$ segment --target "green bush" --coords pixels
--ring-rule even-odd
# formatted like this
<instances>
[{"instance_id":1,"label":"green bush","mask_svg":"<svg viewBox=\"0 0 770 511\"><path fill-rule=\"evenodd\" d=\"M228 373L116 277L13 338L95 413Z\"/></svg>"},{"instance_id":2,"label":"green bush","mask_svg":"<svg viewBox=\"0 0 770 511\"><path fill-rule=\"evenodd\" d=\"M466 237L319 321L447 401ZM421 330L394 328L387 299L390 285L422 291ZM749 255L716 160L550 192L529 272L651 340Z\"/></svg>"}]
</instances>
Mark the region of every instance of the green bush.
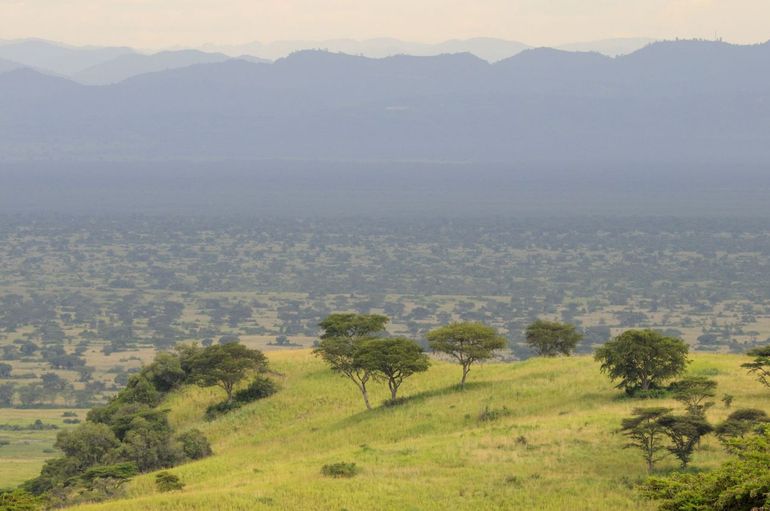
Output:
<instances>
[{"instance_id":1,"label":"green bush","mask_svg":"<svg viewBox=\"0 0 770 511\"><path fill-rule=\"evenodd\" d=\"M160 492L178 491L183 489L185 485L179 478L180 477L165 471L157 474L155 479L156 487Z\"/></svg>"},{"instance_id":2,"label":"green bush","mask_svg":"<svg viewBox=\"0 0 770 511\"><path fill-rule=\"evenodd\" d=\"M494 421L512 414L511 410L504 406L504 407L496 409L491 409L487 405L481 413L480 413L478 418L479 422L489 422Z\"/></svg>"},{"instance_id":3,"label":"green bush","mask_svg":"<svg viewBox=\"0 0 770 511\"><path fill-rule=\"evenodd\" d=\"M208 421L212 421L220 416L237 409L241 407L241 403L234 401L229 402L225 401L207 407L205 414L205 419Z\"/></svg>"},{"instance_id":4,"label":"green bush","mask_svg":"<svg viewBox=\"0 0 770 511\"><path fill-rule=\"evenodd\" d=\"M272 395L278 390L274 382L268 378L260 376L257 376L251 383L249 386L235 393L234 400L239 403L244 404L263 399Z\"/></svg>"},{"instance_id":5,"label":"green bush","mask_svg":"<svg viewBox=\"0 0 770 511\"><path fill-rule=\"evenodd\" d=\"M18 490L6 491L0 490L0 511L35 511L43 509L43 504L42 499L38 498L23 490Z\"/></svg>"},{"instance_id":6,"label":"green bush","mask_svg":"<svg viewBox=\"0 0 770 511\"><path fill-rule=\"evenodd\" d=\"M197 429L193 429L178 436L177 439L181 444L185 456L191 460L196 460L212 455L212 450L208 441L201 431Z\"/></svg>"},{"instance_id":7,"label":"green bush","mask_svg":"<svg viewBox=\"0 0 770 511\"><path fill-rule=\"evenodd\" d=\"M322 467L321 474L327 477L340 478L350 478L356 476L359 470L355 463L338 462L340 463L327 464Z\"/></svg>"}]
</instances>

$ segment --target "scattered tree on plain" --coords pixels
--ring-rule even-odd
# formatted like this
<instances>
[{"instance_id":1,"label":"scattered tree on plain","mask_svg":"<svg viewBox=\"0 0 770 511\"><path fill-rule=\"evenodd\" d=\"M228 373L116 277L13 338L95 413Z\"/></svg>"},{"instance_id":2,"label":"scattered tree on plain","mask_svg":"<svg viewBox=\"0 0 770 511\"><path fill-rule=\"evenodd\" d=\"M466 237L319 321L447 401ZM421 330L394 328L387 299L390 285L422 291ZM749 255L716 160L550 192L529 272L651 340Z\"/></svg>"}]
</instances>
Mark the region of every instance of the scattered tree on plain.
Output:
<instances>
[{"instance_id":1,"label":"scattered tree on plain","mask_svg":"<svg viewBox=\"0 0 770 511\"><path fill-rule=\"evenodd\" d=\"M419 345L409 338L395 338L375 339L363 341L357 353L357 364L366 369L376 378L381 378L385 380L391 393L391 400L396 401L398 390L405 379L418 372L426 371L429 366L428 358Z\"/></svg>"},{"instance_id":2,"label":"scattered tree on plain","mask_svg":"<svg viewBox=\"0 0 770 511\"><path fill-rule=\"evenodd\" d=\"M574 325L538 319L527 327L525 334L527 344L535 350L539 356L554 357L560 355L564 355L569 356L583 337L576 329Z\"/></svg>"},{"instance_id":3,"label":"scattered tree on plain","mask_svg":"<svg viewBox=\"0 0 770 511\"><path fill-rule=\"evenodd\" d=\"M481 323L465 322L463 323L455 323L432 330L427 335L427 339L431 348L435 351L447 354L456 359L462 365L462 376L459 387L464 388L467 376L472 364L492 358L494 352L506 346L506 339L498 334L495 329Z\"/></svg>"},{"instance_id":4,"label":"scattered tree on plain","mask_svg":"<svg viewBox=\"0 0 770 511\"><path fill-rule=\"evenodd\" d=\"M659 388L662 382L677 376L683 372L687 364L688 347L681 339L666 337L657 331L649 330L628 330L596 350L595 359L601 363L601 370L609 376L612 381L620 380L616 387L624 389L628 394Z\"/></svg>"},{"instance_id":5,"label":"scattered tree on plain","mask_svg":"<svg viewBox=\"0 0 770 511\"><path fill-rule=\"evenodd\" d=\"M702 416L690 414L683 415L665 415L658 418L657 422L663 429L671 443L666 449L679 460L682 468L686 468L691 459L693 451L700 441L703 436L713 431L712 427Z\"/></svg>"},{"instance_id":6,"label":"scattered tree on plain","mask_svg":"<svg viewBox=\"0 0 770 511\"><path fill-rule=\"evenodd\" d=\"M741 365L748 370L748 372L756 377L759 382L768 387L770 387L770 346L766 346L749 351L748 355L754 357L754 361L747 363Z\"/></svg>"},{"instance_id":7,"label":"scattered tree on plain","mask_svg":"<svg viewBox=\"0 0 770 511\"><path fill-rule=\"evenodd\" d=\"M770 418L765 411L758 409L738 409L733 412L721 423L716 426L715 431L716 436L726 445L731 439L742 438L749 433L756 432L764 426L770 424Z\"/></svg>"},{"instance_id":8,"label":"scattered tree on plain","mask_svg":"<svg viewBox=\"0 0 770 511\"><path fill-rule=\"evenodd\" d=\"M635 447L642 451L648 470L652 471L656 462L666 456L658 454L666 450L666 432L659 420L670 413L671 409L663 407L634 408L632 417L622 419L621 431L630 441L624 446L628 448Z\"/></svg>"},{"instance_id":9,"label":"scattered tree on plain","mask_svg":"<svg viewBox=\"0 0 770 511\"><path fill-rule=\"evenodd\" d=\"M712 401L706 399L716 396L717 382L705 377L695 376L691 376L675 382L670 385L670 389L674 399L684 404L688 413L692 415L703 417L707 409L716 404Z\"/></svg>"}]
</instances>

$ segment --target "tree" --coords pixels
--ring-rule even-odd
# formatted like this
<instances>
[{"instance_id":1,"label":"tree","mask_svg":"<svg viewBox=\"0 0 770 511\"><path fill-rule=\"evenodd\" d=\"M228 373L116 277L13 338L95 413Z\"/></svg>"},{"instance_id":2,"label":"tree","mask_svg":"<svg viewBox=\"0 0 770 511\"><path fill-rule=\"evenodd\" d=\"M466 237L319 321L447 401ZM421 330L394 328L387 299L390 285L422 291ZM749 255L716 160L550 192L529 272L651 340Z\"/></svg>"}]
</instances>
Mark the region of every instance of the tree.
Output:
<instances>
[{"instance_id":1,"label":"tree","mask_svg":"<svg viewBox=\"0 0 770 511\"><path fill-rule=\"evenodd\" d=\"M435 351L447 354L456 359L462 366L462 376L459 387L463 388L472 364L491 358L496 350L502 349L506 344L506 339L498 334L495 329L481 323L469 322L457 323L458 322L432 330L427 335L427 339L431 348Z\"/></svg>"},{"instance_id":2,"label":"tree","mask_svg":"<svg viewBox=\"0 0 770 511\"><path fill-rule=\"evenodd\" d=\"M688 346L681 339L666 337L655 330L628 330L596 350L595 359L601 362L601 370L609 376L612 381L620 380L616 388L623 388L627 393L632 394L639 390L646 391L658 387L662 381L675 377L683 372L687 363Z\"/></svg>"},{"instance_id":3,"label":"tree","mask_svg":"<svg viewBox=\"0 0 770 511\"><path fill-rule=\"evenodd\" d=\"M664 429L659 420L670 413L671 409L663 407L655 407L653 408L638 408L633 410L633 416L622 420L621 431L629 439L629 443L623 447L627 448L636 447L642 451L648 470L652 471L656 462L664 457L658 454L666 449Z\"/></svg>"},{"instance_id":4,"label":"tree","mask_svg":"<svg viewBox=\"0 0 770 511\"><path fill-rule=\"evenodd\" d=\"M748 352L748 355L754 357L753 361L748 363L742 364L742 367L748 369L748 372L756 377L759 382L768 387L770 387L770 346L764 346L766 347L757 348Z\"/></svg>"},{"instance_id":5,"label":"tree","mask_svg":"<svg viewBox=\"0 0 770 511\"><path fill-rule=\"evenodd\" d=\"M692 415L703 417L707 409L716 403L705 400L716 395L717 382L704 377L695 376L682 379L671 384L670 388L674 399L684 404L688 412Z\"/></svg>"},{"instance_id":6,"label":"tree","mask_svg":"<svg viewBox=\"0 0 770 511\"><path fill-rule=\"evenodd\" d=\"M367 384L370 380L372 375L369 369L360 365L360 358L358 354L364 341L376 337L384 332L389 319L385 316L347 313L336 313L328 316L318 324L324 330L320 336L320 341L313 353L325 361L333 371L346 377L355 383L360 391L367 409L371 409L368 395Z\"/></svg>"},{"instance_id":7,"label":"tree","mask_svg":"<svg viewBox=\"0 0 770 511\"><path fill-rule=\"evenodd\" d=\"M387 381L392 401L396 401L398 390L404 380L415 373L426 371L429 366L429 359L418 344L408 338L387 338L368 340L363 342L356 355L358 365L367 369L377 378L381 378Z\"/></svg>"},{"instance_id":8,"label":"tree","mask_svg":"<svg viewBox=\"0 0 770 511\"><path fill-rule=\"evenodd\" d=\"M538 319L527 327L525 334L527 343L536 351L539 356L554 357L560 354L569 356L583 337L578 331L577 333L575 326L569 324L549 321Z\"/></svg>"},{"instance_id":9,"label":"tree","mask_svg":"<svg viewBox=\"0 0 770 511\"><path fill-rule=\"evenodd\" d=\"M258 350L250 349L238 343L229 343L220 345L213 345L202 350L195 354L190 362L191 368L190 379L202 387L213 386L219 386L227 393L226 403L231 402L235 385L245 378L249 371L264 372L267 368L267 360L263 353Z\"/></svg>"},{"instance_id":10,"label":"tree","mask_svg":"<svg viewBox=\"0 0 770 511\"><path fill-rule=\"evenodd\" d=\"M682 416L672 415L666 415L659 418L658 423L663 429L666 435L671 440L671 445L666 449L679 460L682 468L686 468L690 460L695 447L700 441L703 436L713 431L712 427L703 417L698 415L687 414Z\"/></svg>"},{"instance_id":11,"label":"tree","mask_svg":"<svg viewBox=\"0 0 770 511\"><path fill-rule=\"evenodd\" d=\"M723 422L716 426L715 433L720 440L726 444L731 440L744 437L747 434L758 429L762 426L770 423L770 418L765 411L758 409L752 409L738 409L731 413Z\"/></svg>"},{"instance_id":12,"label":"tree","mask_svg":"<svg viewBox=\"0 0 770 511\"><path fill-rule=\"evenodd\" d=\"M314 350L314 354L324 360L330 367L332 371L342 375L354 382L361 392L366 408L371 410L367 387L372 375L369 369L360 365L361 359L358 354L365 339L356 339L341 337L322 339Z\"/></svg>"},{"instance_id":13,"label":"tree","mask_svg":"<svg viewBox=\"0 0 770 511\"><path fill-rule=\"evenodd\" d=\"M13 405L13 401L16 390L14 383L7 383L5 384L0 384L0 407L10 407Z\"/></svg>"},{"instance_id":14,"label":"tree","mask_svg":"<svg viewBox=\"0 0 770 511\"><path fill-rule=\"evenodd\" d=\"M42 385L35 383L27 385L17 388L18 397L24 407L30 407L42 401L45 395L45 393Z\"/></svg>"},{"instance_id":15,"label":"tree","mask_svg":"<svg viewBox=\"0 0 770 511\"><path fill-rule=\"evenodd\" d=\"M13 368L10 364L4 363L0 363L0 378L9 378L11 375Z\"/></svg>"},{"instance_id":16,"label":"tree","mask_svg":"<svg viewBox=\"0 0 770 511\"><path fill-rule=\"evenodd\" d=\"M733 452L737 455L717 469L694 473L675 473L670 476L651 478L644 485L643 490L646 497L660 501L660 511L701 510L718 510L722 511L760 509L770 507L770 473L767 468L770 464L770 428L766 428L763 432L733 442Z\"/></svg>"},{"instance_id":17,"label":"tree","mask_svg":"<svg viewBox=\"0 0 770 511\"><path fill-rule=\"evenodd\" d=\"M328 316L318 324L324 330L320 337L321 339L340 338L346 338L351 339L355 338L374 337L384 332L385 327L389 320L386 316L371 314L341 313L336 313Z\"/></svg>"},{"instance_id":18,"label":"tree","mask_svg":"<svg viewBox=\"0 0 770 511\"><path fill-rule=\"evenodd\" d=\"M109 426L87 422L74 429L61 431L57 436L55 447L62 450L65 455L75 461L81 470L101 463L106 455L120 443Z\"/></svg>"}]
</instances>

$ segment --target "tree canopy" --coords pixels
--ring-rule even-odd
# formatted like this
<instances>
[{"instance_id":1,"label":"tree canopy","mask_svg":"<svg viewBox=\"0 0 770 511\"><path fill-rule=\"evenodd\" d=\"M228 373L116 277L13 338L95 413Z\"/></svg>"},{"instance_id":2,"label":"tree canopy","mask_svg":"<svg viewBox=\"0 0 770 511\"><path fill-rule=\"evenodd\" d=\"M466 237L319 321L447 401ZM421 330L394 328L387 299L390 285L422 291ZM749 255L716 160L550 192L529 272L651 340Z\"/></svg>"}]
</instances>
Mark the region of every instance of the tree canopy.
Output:
<instances>
[{"instance_id":1,"label":"tree canopy","mask_svg":"<svg viewBox=\"0 0 770 511\"><path fill-rule=\"evenodd\" d=\"M596 350L595 359L601 363L601 370L614 381L619 380L618 387L631 394L639 390L645 391L659 387L661 383L682 373L686 367L688 347L681 339L665 336L658 331L648 330L628 330Z\"/></svg>"},{"instance_id":2,"label":"tree canopy","mask_svg":"<svg viewBox=\"0 0 770 511\"><path fill-rule=\"evenodd\" d=\"M525 334L527 344L535 350L539 356L544 356L551 357L559 355L570 355L580 341L584 337L576 329L574 325L538 319L527 327Z\"/></svg>"},{"instance_id":3,"label":"tree canopy","mask_svg":"<svg viewBox=\"0 0 770 511\"><path fill-rule=\"evenodd\" d=\"M431 348L435 351L447 354L457 360L462 365L462 377L459 386L464 387L468 373L472 364L492 357L495 351L503 348L507 343L506 339L498 334L494 328L477 322L466 322L460 323L456 322L430 331L427 335L427 339Z\"/></svg>"},{"instance_id":4,"label":"tree canopy","mask_svg":"<svg viewBox=\"0 0 770 511\"><path fill-rule=\"evenodd\" d=\"M238 343L228 343L220 345L213 345L196 352L189 361L190 369L190 380L201 386L220 386L227 394L227 403L231 401L235 385L245 378L249 371L264 372L267 368L267 360L263 353L257 350L250 349Z\"/></svg>"},{"instance_id":5,"label":"tree canopy","mask_svg":"<svg viewBox=\"0 0 770 511\"><path fill-rule=\"evenodd\" d=\"M398 389L406 378L418 372L426 371L429 366L428 358L419 345L410 339L399 337L393 338L375 339L364 341L356 352L356 363L361 367L365 368L376 378L381 378L387 381L391 396L391 400L396 401Z\"/></svg>"}]
</instances>

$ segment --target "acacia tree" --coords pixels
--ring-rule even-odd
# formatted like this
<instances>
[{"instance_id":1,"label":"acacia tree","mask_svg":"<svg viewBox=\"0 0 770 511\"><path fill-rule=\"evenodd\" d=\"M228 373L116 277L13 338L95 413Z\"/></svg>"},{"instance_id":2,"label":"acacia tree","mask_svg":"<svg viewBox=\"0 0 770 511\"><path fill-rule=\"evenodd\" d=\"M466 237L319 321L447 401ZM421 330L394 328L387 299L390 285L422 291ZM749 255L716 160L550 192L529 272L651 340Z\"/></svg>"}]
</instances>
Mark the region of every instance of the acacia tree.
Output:
<instances>
[{"instance_id":1,"label":"acacia tree","mask_svg":"<svg viewBox=\"0 0 770 511\"><path fill-rule=\"evenodd\" d=\"M238 343L230 343L221 345L212 345L195 353L188 362L190 366L190 380L203 387L220 386L226 393L227 397L226 402L231 403L235 385L245 378L249 371L265 372L267 368L267 360L263 353L258 350L250 349Z\"/></svg>"},{"instance_id":2,"label":"acacia tree","mask_svg":"<svg viewBox=\"0 0 770 511\"><path fill-rule=\"evenodd\" d=\"M748 372L756 377L759 382L768 387L770 387L770 346L764 346L766 347L757 348L748 352L748 355L753 356L754 360L748 363L742 364L742 367L748 369Z\"/></svg>"},{"instance_id":3,"label":"acacia tree","mask_svg":"<svg viewBox=\"0 0 770 511\"><path fill-rule=\"evenodd\" d=\"M462 366L462 376L459 387L463 388L472 364L476 362L491 358L496 350L502 349L506 344L506 339L498 334L495 329L482 323L468 322L454 323L433 330L427 334L427 339L431 348L435 351L447 354L456 359Z\"/></svg>"},{"instance_id":4,"label":"acacia tree","mask_svg":"<svg viewBox=\"0 0 770 511\"><path fill-rule=\"evenodd\" d=\"M333 371L344 376L353 381L360 391L367 409L371 409L367 388L367 384L372 376L370 369L361 365L360 351L364 342L382 334L389 320L386 316L365 314L341 313L328 315L319 325L323 330L318 345L313 352L325 361Z\"/></svg>"},{"instance_id":5,"label":"acacia tree","mask_svg":"<svg viewBox=\"0 0 770 511\"><path fill-rule=\"evenodd\" d=\"M663 458L659 453L666 450L665 437L665 430L659 420L670 413L671 409L663 407L653 407L651 408L634 408L632 417L623 419L621 425L621 431L630 440L623 448L639 448L642 452L647 465L648 471L652 471L656 462Z\"/></svg>"},{"instance_id":6,"label":"acacia tree","mask_svg":"<svg viewBox=\"0 0 770 511\"><path fill-rule=\"evenodd\" d=\"M692 376L675 382L671 384L670 388L673 393L673 398L683 403L689 414L701 417L705 416L705 411L716 403L705 400L716 395L717 382L706 377Z\"/></svg>"},{"instance_id":7,"label":"acacia tree","mask_svg":"<svg viewBox=\"0 0 770 511\"><path fill-rule=\"evenodd\" d=\"M595 359L601 362L601 371L609 376L612 381L620 380L616 388L623 388L629 395L639 390L646 391L659 386L662 381L675 377L683 372L687 363L688 346L681 339L667 337L656 331L648 329L644 330L628 330L596 350Z\"/></svg>"},{"instance_id":8,"label":"acacia tree","mask_svg":"<svg viewBox=\"0 0 770 511\"><path fill-rule=\"evenodd\" d=\"M569 356L583 337L576 329L574 325L538 319L527 327L525 334L527 343L536 351L539 356L554 357L560 354Z\"/></svg>"},{"instance_id":9,"label":"acacia tree","mask_svg":"<svg viewBox=\"0 0 770 511\"><path fill-rule=\"evenodd\" d=\"M401 337L397 338L376 339L364 341L356 354L358 366L368 369L375 378L381 378L387 381L392 401L396 401L398 389L406 378L418 372L426 371L429 366L428 358L419 345L410 339Z\"/></svg>"},{"instance_id":10,"label":"acacia tree","mask_svg":"<svg viewBox=\"0 0 770 511\"><path fill-rule=\"evenodd\" d=\"M682 469L686 467L691 459L695 447L703 436L713 431L712 426L701 416L689 414L680 416L670 415L665 415L659 418L657 422L672 443L666 449L680 461Z\"/></svg>"}]
</instances>

